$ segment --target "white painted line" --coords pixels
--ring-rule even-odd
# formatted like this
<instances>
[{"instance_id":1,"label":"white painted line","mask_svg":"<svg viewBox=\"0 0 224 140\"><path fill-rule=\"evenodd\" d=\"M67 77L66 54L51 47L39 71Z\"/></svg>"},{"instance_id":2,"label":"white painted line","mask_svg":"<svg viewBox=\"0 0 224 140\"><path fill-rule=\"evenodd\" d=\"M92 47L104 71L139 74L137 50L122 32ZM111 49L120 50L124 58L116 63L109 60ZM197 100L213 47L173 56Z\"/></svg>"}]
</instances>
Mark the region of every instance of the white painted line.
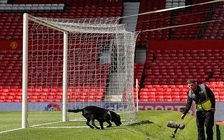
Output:
<instances>
[{"instance_id":1,"label":"white painted line","mask_svg":"<svg viewBox=\"0 0 224 140\"><path fill-rule=\"evenodd\" d=\"M0 134L6 133L19 130L24 129L22 128L16 128L18 129L13 129L4 131L0 131Z\"/></svg>"}]
</instances>

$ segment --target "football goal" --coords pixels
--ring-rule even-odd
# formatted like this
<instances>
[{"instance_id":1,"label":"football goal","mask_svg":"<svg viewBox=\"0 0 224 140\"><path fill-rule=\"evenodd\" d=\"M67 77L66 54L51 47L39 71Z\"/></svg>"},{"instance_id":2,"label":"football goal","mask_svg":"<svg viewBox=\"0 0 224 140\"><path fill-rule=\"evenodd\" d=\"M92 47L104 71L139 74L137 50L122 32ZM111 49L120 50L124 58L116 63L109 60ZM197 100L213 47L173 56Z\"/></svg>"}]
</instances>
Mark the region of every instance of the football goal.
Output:
<instances>
[{"instance_id":1,"label":"football goal","mask_svg":"<svg viewBox=\"0 0 224 140\"><path fill-rule=\"evenodd\" d=\"M136 109L134 99L134 59L135 45L137 34L133 32L127 32L124 25L119 23L119 18L96 18L74 19L62 19L35 17L25 13L23 16L23 82L22 91L23 95L22 100L22 128L31 127L71 127L75 126L79 127L85 124L84 119L80 114L68 113L67 109L81 108L92 105L115 111L121 116L121 120L124 125L132 123L136 120Z\"/></svg>"}]
</instances>

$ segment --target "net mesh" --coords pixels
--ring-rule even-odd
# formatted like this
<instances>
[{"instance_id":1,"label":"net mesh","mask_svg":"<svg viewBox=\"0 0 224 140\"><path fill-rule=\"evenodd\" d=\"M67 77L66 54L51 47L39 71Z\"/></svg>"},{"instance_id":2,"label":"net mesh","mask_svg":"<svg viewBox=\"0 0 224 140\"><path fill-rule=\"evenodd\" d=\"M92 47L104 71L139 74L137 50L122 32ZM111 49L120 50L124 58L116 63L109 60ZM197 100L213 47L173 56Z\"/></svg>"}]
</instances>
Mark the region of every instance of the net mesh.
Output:
<instances>
[{"instance_id":1,"label":"net mesh","mask_svg":"<svg viewBox=\"0 0 224 140\"><path fill-rule=\"evenodd\" d=\"M68 123L72 121L83 121L81 114L70 114L69 112L66 119L71 121L61 123L62 117L63 82L67 82L67 100L66 104L68 109L81 108L91 105L95 105L104 108L116 111L121 117L123 124L128 124L136 120L136 112L133 95L134 71L134 54L136 37L137 37L136 33L125 31L125 25L119 24L119 18L113 18L81 19L62 19L42 18L29 16L28 40L28 122L29 126L48 126L46 127L58 126L62 127L67 126L75 126L85 125L85 123ZM65 40L64 36L64 32L68 33L68 48L66 56L67 58L67 81L63 81L63 54L63 44Z\"/></svg>"}]
</instances>

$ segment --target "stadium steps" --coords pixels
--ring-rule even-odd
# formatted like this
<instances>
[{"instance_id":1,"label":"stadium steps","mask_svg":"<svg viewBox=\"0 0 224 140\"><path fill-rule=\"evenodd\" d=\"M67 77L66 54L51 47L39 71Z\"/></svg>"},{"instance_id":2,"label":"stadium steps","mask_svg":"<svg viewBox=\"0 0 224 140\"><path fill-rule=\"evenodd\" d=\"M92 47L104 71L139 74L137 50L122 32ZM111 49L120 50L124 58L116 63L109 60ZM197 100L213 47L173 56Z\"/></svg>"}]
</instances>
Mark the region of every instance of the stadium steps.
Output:
<instances>
[{"instance_id":1,"label":"stadium steps","mask_svg":"<svg viewBox=\"0 0 224 140\"><path fill-rule=\"evenodd\" d=\"M121 16L125 16L136 15L138 13L139 9L139 4L140 6L139 2L124 2L123 15ZM136 28L137 20L137 16L132 16L134 17L123 18L122 20L122 24L126 24L127 26L127 31L135 32Z\"/></svg>"},{"instance_id":2,"label":"stadium steps","mask_svg":"<svg viewBox=\"0 0 224 140\"><path fill-rule=\"evenodd\" d=\"M136 27L136 31L142 31L159 28L166 27L170 25L170 20L171 12L169 11L166 12L154 13L153 14L139 15ZM136 45L137 47L141 46L146 47L148 40L168 40L169 36L169 29L162 29L164 30L160 30L141 32L138 36ZM139 13L141 13L153 11L161 9L165 9L165 0L153 0L149 2L150 1L145 0L141 0L140 3L139 9Z\"/></svg>"}]
</instances>

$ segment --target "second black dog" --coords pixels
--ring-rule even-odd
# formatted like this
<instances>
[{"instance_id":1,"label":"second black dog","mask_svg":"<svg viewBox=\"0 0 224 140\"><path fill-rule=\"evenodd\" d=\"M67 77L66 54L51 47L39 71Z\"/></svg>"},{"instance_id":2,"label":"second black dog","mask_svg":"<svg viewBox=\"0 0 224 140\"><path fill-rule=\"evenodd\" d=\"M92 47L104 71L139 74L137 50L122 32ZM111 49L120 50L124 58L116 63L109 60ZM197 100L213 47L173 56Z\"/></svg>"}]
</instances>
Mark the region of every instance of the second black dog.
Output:
<instances>
[{"instance_id":1,"label":"second black dog","mask_svg":"<svg viewBox=\"0 0 224 140\"><path fill-rule=\"evenodd\" d=\"M101 126L101 130L102 129L104 129L103 124L105 122L107 122L109 125L106 127L111 127L112 125L111 121L115 123L117 127L118 125L119 127L122 123L121 122L120 115L119 115L112 111L106 110L106 109L95 106L88 106L86 107L82 109L75 109L73 110L69 109L68 112L72 112L76 113L78 112L82 112L83 118L84 116L87 120L86 124L91 128L92 128L96 127L94 128L100 129L100 128ZM95 124L94 121L95 119L99 121L100 126L98 128ZM89 121L92 121L92 125L88 124L91 122Z\"/></svg>"}]
</instances>

